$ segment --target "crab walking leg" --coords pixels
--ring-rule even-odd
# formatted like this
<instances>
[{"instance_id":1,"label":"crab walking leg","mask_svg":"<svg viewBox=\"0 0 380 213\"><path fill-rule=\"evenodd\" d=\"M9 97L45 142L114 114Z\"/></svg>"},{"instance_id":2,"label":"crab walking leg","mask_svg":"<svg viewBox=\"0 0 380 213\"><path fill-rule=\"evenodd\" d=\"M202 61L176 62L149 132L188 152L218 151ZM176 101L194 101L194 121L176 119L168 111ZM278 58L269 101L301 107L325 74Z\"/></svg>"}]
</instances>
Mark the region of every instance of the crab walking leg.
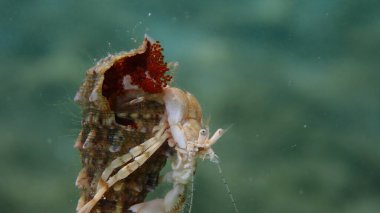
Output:
<instances>
[{"instance_id":1,"label":"crab walking leg","mask_svg":"<svg viewBox=\"0 0 380 213\"><path fill-rule=\"evenodd\" d=\"M85 204L85 199L84 195L81 195L79 200L78 201L77 208L76 206L76 211L79 211Z\"/></svg>"},{"instance_id":2,"label":"crab walking leg","mask_svg":"<svg viewBox=\"0 0 380 213\"><path fill-rule=\"evenodd\" d=\"M194 173L195 165L195 159L191 158L192 159L180 160L177 155L177 160L181 162L179 167L172 166L173 170L165 175L164 180L168 182L173 182L173 188L166 194L164 198L145 202L136 204L128 209L135 213L158 213L179 212L182 208L185 201L185 196L186 188L192 177ZM185 168L185 164L189 164L192 166ZM185 157L185 155L183 159L187 157Z\"/></svg>"},{"instance_id":3,"label":"crab walking leg","mask_svg":"<svg viewBox=\"0 0 380 213\"><path fill-rule=\"evenodd\" d=\"M127 153L113 160L109 166L107 166L103 172L101 178L101 180L99 180L98 188L99 190L100 182L102 181L106 182L111 174L112 174L113 170L129 162L131 159L136 157L145 151L154 144L155 144L157 140L161 137L165 129L166 128L161 128L156 134L154 137L137 146L133 148Z\"/></svg>"},{"instance_id":4,"label":"crab walking leg","mask_svg":"<svg viewBox=\"0 0 380 213\"><path fill-rule=\"evenodd\" d=\"M141 203L136 204L128 209L134 213L166 213L179 212L182 208L185 201L185 197L186 185L182 184L176 184L173 189L168 192L165 197L166 198L157 199Z\"/></svg>"},{"instance_id":5,"label":"crab walking leg","mask_svg":"<svg viewBox=\"0 0 380 213\"><path fill-rule=\"evenodd\" d=\"M162 144L166 141L168 137L168 133L164 132L162 136L156 141L155 140L155 144L150 147L144 152L140 155L134 158L134 161L133 161L122 168L113 176L109 178L110 179L106 182L101 182L101 185L94 197L85 205L77 212L80 213L89 213L99 200L103 197L104 193L118 181L123 179L127 177L146 161L147 159L153 155Z\"/></svg>"},{"instance_id":6,"label":"crab walking leg","mask_svg":"<svg viewBox=\"0 0 380 213\"><path fill-rule=\"evenodd\" d=\"M107 182L108 187L110 187L116 183L118 181L123 179L127 177L139 167L145 163L145 161L149 159L157 150L166 140L166 138L163 138L155 144L149 148L143 153L137 157L135 157L133 161L125 166L117 172L114 176L110 177L108 181ZM166 132L164 136L167 136Z\"/></svg>"}]
</instances>

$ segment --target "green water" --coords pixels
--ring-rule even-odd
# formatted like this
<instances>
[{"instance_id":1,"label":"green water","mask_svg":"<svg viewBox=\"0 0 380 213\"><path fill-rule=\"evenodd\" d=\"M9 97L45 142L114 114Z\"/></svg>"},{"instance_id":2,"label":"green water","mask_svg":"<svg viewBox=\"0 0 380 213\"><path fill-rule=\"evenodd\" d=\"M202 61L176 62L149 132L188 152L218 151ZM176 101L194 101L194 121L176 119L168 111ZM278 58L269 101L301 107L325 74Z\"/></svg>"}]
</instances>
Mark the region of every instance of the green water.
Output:
<instances>
[{"instance_id":1,"label":"green water","mask_svg":"<svg viewBox=\"0 0 380 213\"><path fill-rule=\"evenodd\" d=\"M61 213L74 212L79 194L73 183L80 168L79 153L73 149L73 144L80 127L80 110L71 100L83 79L85 70L94 65L95 61L111 53L138 47L145 33L162 43L167 61L178 61L180 65L173 85L191 92L200 100L206 117L211 116L211 128L234 126L214 147L221 160L224 174L241 212L270 213L318 213L323 212L374 213L380 210L380 16L380 1L331 0L305 1L284 0L200 1L171 0L167 1L123 0L116 1L0 0L0 212L36 213L47 212ZM216 167L210 162L200 160L196 176L193 209L195 213L234 211Z\"/></svg>"}]
</instances>

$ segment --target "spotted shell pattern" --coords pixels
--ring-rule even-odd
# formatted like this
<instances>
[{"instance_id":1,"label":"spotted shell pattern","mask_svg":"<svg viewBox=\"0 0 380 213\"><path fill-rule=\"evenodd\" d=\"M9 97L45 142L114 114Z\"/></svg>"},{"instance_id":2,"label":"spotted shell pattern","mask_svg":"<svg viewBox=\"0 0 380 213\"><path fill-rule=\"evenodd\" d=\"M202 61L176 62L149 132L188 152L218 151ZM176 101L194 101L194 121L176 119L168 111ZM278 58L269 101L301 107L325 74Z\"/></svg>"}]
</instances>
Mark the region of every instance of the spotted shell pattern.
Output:
<instances>
[{"instance_id":1,"label":"spotted shell pattern","mask_svg":"<svg viewBox=\"0 0 380 213\"><path fill-rule=\"evenodd\" d=\"M147 140L153 136L152 130L160 121L165 112L165 108L162 98L162 88L166 86L172 77L166 73L169 69L163 60L162 49L159 43L146 37L139 48L129 51L107 56L87 71L84 81L74 99L81 107L83 116L82 127L74 146L80 152L82 164L76 183L81 192L81 196L78 202L78 208L89 201L94 196L100 176L109 163L116 158L126 153L132 148ZM92 212L110 213L118 212L122 213L129 212L128 208L134 204L143 202L148 192L154 189L158 183L159 173L165 164L168 157L173 151L165 142L150 159L129 176L116 184L104 194L104 198L97 203Z\"/></svg>"}]
</instances>

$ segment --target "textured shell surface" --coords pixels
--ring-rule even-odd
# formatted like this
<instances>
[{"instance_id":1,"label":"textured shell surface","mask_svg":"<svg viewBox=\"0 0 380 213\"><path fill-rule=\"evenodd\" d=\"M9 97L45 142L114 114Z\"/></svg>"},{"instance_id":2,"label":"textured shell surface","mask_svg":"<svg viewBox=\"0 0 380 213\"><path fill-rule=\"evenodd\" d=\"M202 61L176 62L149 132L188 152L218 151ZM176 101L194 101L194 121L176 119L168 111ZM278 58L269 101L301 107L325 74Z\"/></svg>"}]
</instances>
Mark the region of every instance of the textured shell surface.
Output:
<instances>
[{"instance_id":1,"label":"textured shell surface","mask_svg":"<svg viewBox=\"0 0 380 213\"><path fill-rule=\"evenodd\" d=\"M171 80L171 76L166 74L168 70L167 65L163 60L162 49L159 43L146 37L141 46L128 52L122 52L107 56L87 71L84 81L74 99L81 107L83 116L82 127L74 147L78 149L81 155L82 169L79 173L76 184L81 192L81 197L78 203L78 207L91 200L95 193L100 176L109 163L118 157L128 153L130 149L153 137L152 130L160 121L165 112L165 108L162 98L162 89ZM148 192L154 189L158 183L159 174L166 162L168 156L173 150L165 143L150 158L133 173L110 188L92 210L92 212L128 212L130 206L137 203L143 202Z\"/></svg>"}]
</instances>

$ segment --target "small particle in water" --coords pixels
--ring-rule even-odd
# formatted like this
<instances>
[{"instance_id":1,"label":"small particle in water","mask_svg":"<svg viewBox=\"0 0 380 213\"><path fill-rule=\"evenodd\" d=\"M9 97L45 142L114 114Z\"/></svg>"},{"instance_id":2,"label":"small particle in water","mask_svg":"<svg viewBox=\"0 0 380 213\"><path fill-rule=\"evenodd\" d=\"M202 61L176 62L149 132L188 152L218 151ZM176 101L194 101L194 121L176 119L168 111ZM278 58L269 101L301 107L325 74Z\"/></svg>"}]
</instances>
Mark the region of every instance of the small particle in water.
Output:
<instances>
[{"instance_id":1,"label":"small particle in water","mask_svg":"<svg viewBox=\"0 0 380 213\"><path fill-rule=\"evenodd\" d=\"M110 152L114 153L119 151L121 147L118 145L114 144L110 146L109 149Z\"/></svg>"},{"instance_id":2,"label":"small particle in water","mask_svg":"<svg viewBox=\"0 0 380 213\"><path fill-rule=\"evenodd\" d=\"M306 128L308 127L307 124L304 124L303 127Z\"/></svg>"},{"instance_id":3,"label":"small particle in water","mask_svg":"<svg viewBox=\"0 0 380 213\"><path fill-rule=\"evenodd\" d=\"M151 12L149 12L148 15L149 18L151 16Z\"/></svg>"}]
</instances>

